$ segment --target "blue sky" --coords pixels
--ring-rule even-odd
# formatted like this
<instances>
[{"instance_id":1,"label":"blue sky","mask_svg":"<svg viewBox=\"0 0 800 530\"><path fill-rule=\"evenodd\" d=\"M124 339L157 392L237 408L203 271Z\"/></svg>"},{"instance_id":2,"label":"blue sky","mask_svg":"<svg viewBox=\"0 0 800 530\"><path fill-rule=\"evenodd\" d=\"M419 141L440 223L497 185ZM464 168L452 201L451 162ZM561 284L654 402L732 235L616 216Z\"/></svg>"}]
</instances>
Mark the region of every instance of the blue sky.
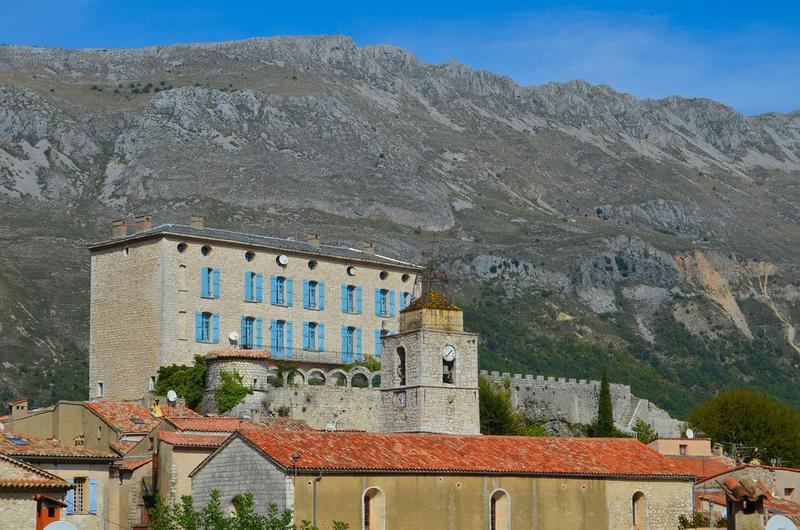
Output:
<instances>
[{"instance_id":1,"label":"blue sky","mask_svg":"<svg viewBox=\"0 0 800 530\"><path fill-rule=\"evenodd\" d=\"M518 2L499 0L481 2L441 0L393 2L302 2L181 0L156 2L112 0L0 0L0 39L2 43L70 47L139 47L149 45L237 39L255 36L325 34L346 34L360 46L386 42L411 50L424 61L436 63L456 59L471 67L507 75L525 85L580 78L642 97L664 97L672 94L716 99L748 114L776 111L786 112L800 109L800 1L703 2L633 1Z\"/></svg>"}]
</instances>

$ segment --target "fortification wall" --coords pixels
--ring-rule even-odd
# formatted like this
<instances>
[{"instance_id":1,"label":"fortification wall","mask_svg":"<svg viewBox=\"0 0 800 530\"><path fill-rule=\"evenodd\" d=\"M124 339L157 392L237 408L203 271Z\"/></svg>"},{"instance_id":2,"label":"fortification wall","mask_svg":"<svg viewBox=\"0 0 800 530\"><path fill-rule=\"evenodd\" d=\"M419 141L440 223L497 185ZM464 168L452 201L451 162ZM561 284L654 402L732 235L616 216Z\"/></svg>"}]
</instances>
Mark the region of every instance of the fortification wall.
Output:
<instances>
[{"instance_id":1,"label":"fortification wall","mask_svg":"<svg viewBox=\"0 0 800 530\"><path fill-rule=\"evenodd\" d=\"M535 420L544 417L561 420L571 423L591 424L597 417L597 400L601 382L593 380L560 378L506 373L482 370L481 375L499 384L509 381L513 405ZM651 424L661 436L678 437L683 423L672 418L664 411L646 400L638 398L632 394L629 385L609 384L610 388L615 425L623 431L630 432L635 420L639 418Z\"/></svg>"}]
</instances>

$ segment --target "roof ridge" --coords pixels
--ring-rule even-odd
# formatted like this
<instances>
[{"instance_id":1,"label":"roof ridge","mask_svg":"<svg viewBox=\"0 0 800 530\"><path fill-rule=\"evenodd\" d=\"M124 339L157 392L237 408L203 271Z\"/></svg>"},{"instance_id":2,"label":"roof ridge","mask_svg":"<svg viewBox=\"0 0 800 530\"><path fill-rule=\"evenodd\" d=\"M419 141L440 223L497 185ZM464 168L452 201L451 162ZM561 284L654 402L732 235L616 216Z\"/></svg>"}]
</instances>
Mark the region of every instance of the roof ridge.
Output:
<instances>
[{"instance_id":1,"label":"roof ridge","mask_svg":"<svg viewBox=\"0 0 800 530\"><path fill-rule=\"evenodd\" d=\"M7 454L0 453L0 460L4 460L13 465L16 465L28 471L42 476L50 480L54 480L63 482L67 482L56 475L23 461L13 458Z\"/></svg>"}]
</instances>

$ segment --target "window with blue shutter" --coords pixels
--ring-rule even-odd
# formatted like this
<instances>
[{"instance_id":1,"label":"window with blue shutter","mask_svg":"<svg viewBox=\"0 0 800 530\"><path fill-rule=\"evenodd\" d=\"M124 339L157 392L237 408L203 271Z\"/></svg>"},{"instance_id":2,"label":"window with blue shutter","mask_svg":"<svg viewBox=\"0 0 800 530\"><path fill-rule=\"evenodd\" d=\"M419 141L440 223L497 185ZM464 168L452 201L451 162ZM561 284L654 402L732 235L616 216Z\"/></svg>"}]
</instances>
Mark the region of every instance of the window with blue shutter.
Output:
<instances>
[{"instance_id":1,"label":"window with blue shutter","mask_svg":"<svg viewBox=\"0 0 800 530\"><path fill-rule=\"evenodd\" d=\"M382 289L376 288L375 289L374 301L375 313L376 316L382 316L381 293Z\"/></svg>"},{"instance_id":2,"label":"window with blue shutter","mask_svg":"<svg viewBox=\"0 0 800 530\"><path fill-rule=\"evenodd\" d=\"M214 312L213 317L213 342L216 344L220 343L219 342L219 314Z\"/></svg>"},{"instance_id":3,"label":"window with blue shutter","mask_svg":"<svg viewBox=\"0 0 800 530\"><path fill-rule=\"evenodd\" d=\"M349 328L346 326L341 326L341 359L343 363L350 363L352 359L351 358L351 353L349 349L349 344L351 344L348 339L348 330L353 328Z\"/></svg>"},{"instance_id":4,"label":"window with blue shutter","mask_svg":"<svg viewBox=\"0 0 800 530\"><path fill-rule=\"evenodd\" d=\"M196 312L196 329L195 340L198 342L204 342L206 343L211 342L215 327L218 329L218 316L214 315L209 312Z\"/></svg>"},{"instance_id":5,"label":"window with blue shutter","mask_svg":"<svg viewBox=\"0 0 800 530\"><path fill-rule=\"evenodd\" d=\"M342 312L349 312L348 297L349 290L348 289L349 286L342 284L341 287L341 308Z\"/></svg>"},{"instance_id":6,"label":"window with blue shutter","mask_svg":"<svg viewBox=\"0 0 800 530\"><path fill-rule=\"evenodd\" d=\"M312 350L310 343L309 336L309 322L303 321L303 350Z\"/></svg>"},{"instance_id":7,"label":"window with blue shutter","mask_svg":"<svg viewBox=\"0 0 800 530\"><path fill-rule=\"evenodd\" d=\"M356 350L357 358L359 362L363 360L362 337L362 328L356 328Z\"/></svg>"},{"instance_id":8,"label":"window with blue shutter","mask_svg":"<svg viewBox=\"0 0 800 530\"><path fill-rule=\"evenodd\" d=\"M203 342L203 319L202 312L196 310L195 317L195 342Z\"/></svg>"},{"instance_id":9,"label":"window with blue shutter","mask_svg":"<svg viewBox=\"0 0 800 530\"><path fill-rule=\"evenodd\" d=\"M293 278L287 278L285 284L286 282L286 302L285 302L288 307L293 307Z\"/></svg>"},{"instance_id":10,"label":"window with blue shutter","mask_svg":"<svg viewBox=\"0 0 800 530\"><path fill-rule=\"evenodd\" d=\"M319 338L318 336L320 324L313 322L303 322L303 349L309 351L317 351L318 349Z\"/></svg>"},{"instance_id":11,"label":"window with blue shutter","mask_svg":"<svg viewBox=\"0 0 800 530\"><path fill-rule=\"evenodd\" d=\"M390 305L388 299L389 295L389 291L385 289L375 289L375 312L376 316L387 316L389 313L389 309Z\"/></svg>"},{"instance_id":12,"label":"window with blue shutter","mask_svg":"<svg viewBox=\"0 0 800 530\"><path fill-rule=\"evenodd\" d=\"M68 514L75 514L75 500L74 502L75 494L74 489L69 489L66 494L65 501L67 503L66 512ZM71 478L69 478L65 480L72 485L75 481Z\"/></svg>"},{"instance_id":13,"label":"window with blue shutter","mask_svg":"<svg viewBox=\"0 0 800 530\"><path fill-rule=\"evenodd\" d=\"M360 286L356 290L357 301L356 308L356 313L361 314L363 310L363 290Z\"/></svg>"},{"instance_id":14,"label":"window with blue shutter","mask_svg":"<svg viewBox=\"0 0 800 530\"><path fill-rule=\"evenodd\" d=\"M218 299L220 296L220 269L213 269L213 298Z\"/></svg>"},{"instance_id":15,"label":"window with blue shutter","mask_svg":"<svg viewBox=\"0 0 800 530\"><path fill-rule=\"evenodd\" d=\"M94 479L89 479L89 514L97 514L97 481Z\"/></svg>"},{"instance_id":16,"label":"window with blue shutter","mask_svg":"<svg viewBox=\"0 0 800 530\"><path fill-rule=\"evenodd\" d=\"M292 358L293 354L293 321L286 321L286 336L285 343L286 357L287 359Z\"/></svg>"},{"instance_id":17,"label":"window with blue shutter","mask_svg":"<svg viewBox=\"0 0 800 530\"><path fill-rule=\"evenodd\" d=\"M303 280L303 305L304 309L308 309L312 308L310 298L310 284L308 280Z\"/></svg>"},{"instance_id":18,"label":"window with blue shutter","mask_svg":"<svg viewBox=\"0 0 800 530\"><path fill-rule=\"evenodd\" d=\"M389 308L389 312L388 313L390 318L394 318L395 316L395 291L391 289L388 293Z\"/></svg>"},{"instance_id":19,"label":"window with blue shutter","mask_svg":"<svg viewBox=\"0 0 800 530\"><path fill-rule=\"evenodd\" d=\"M277 277L274 275L270 275L270 303L274 305L278 305L277 288Z\"/></svg>"},{"instance_id":20,"label":"window with blue shutter","mask_svg":"<svg viewBox=\"0 0 800 530\"><path fill-rule=\"evenodd\" d=\"M318 343L318 351L325 351L325 327L323 323L319 323L317 327Z\"/></svg>"},{"instance_id":21,"label":"window with blue shutter","mask_svg":"<svg viewBox=\"0 0 800 530\"><path fill-rule=\"evenodd\" d=\"M257 273L255 277L256 285L256 302L262 303L263 299L263 273Z\"/></svg>"},{"instance_id":22,"label":"window with blue shutter","mask_svg":"<svg viewBox=\"0 0 800 530\"><path fill-rule=\"evenodd\" d=\"M256 348L263 348L262 326L263 327L262 323L262 319L258 318L259 319L255 319L255 344Z\"/></svg>"},{"instance_id":23,"label":"window with blue shutter","mask_svg":"<svg viewBox=\"0 0 800 530\"><path fill-rule=\"evenodd\" d=\"M382 330L380 329L376 329L375 332L375 356L379 358L382 354L382 344L381 340L382 334Z\"/></svg>"},{"instance_id":24,"label":"window with blue shutter","mask_svg":"<svg viewBox=\"0 0 800 530\"><path fill-rule=\"evenodd\" d=\"M317 288L318 298L319 310L325 310L325 285L323 282L319 282Z\"/></svg>"},{"instance_id":25,"label":"window with blue shutter","mask_svg":"<svg viewBox=\"0 0 800 530\"><path fill-rule=\"evenodd\" d=\"M401 292L400 295L400 310L402 310L406 308L409 302L409 299L410 293L406 292Z\"/></svg>"},{"instance_id":26,"label":"window with blue shutter","mask_svg":"<svg viewBox=\"0 0 800 530\"><path fill-rule=\"evenodd\" d=\"M244 349L252 349L255 344L255 317L241 317L241 347Z\"/></svg>"},{"instance_id":27,"label":"window with blue shutter","mask_svg":"<svg viewBox=\"0 0 800 530\"><path fill-rule=\"evenodd\" d=\"M203 267L201 270L201 297L207 298L211 297L212 287L213 289L212 274L212 269L208 267Z\"/></svg>"},{"instance_id":28,"label":"window with blue shutter","mask_svg":"<svg viewBox=\"0 0 800 530\"><path fill-rule=\"evenodd\" d=\"M255 298L254 293L254 273L248 271L244 273L244 300L248 302L252 302Z\"/></svg>"},{"instance_id":29,"label":"window with blue shutter","mask_svg":"<svg viewBox=\"0 0 800 530\"><path fill-rule=\"evenodd\" d=\"M292 307L293 284L292 279L280 276L272 276L271 282L272 284L271 304L275 305L285 306Z\"/></svg>"},{"instance_id":30,"label":"window with blue shutter","mask_svg":"<svg viewBox=\"0 0 800 530\"><path fill-rule=\"evenodd\" d=\"M271 337L271 343L270 345L271 353L274 357L279 358L280 356L280 348L278 326L278 321L272 318L270 327Z\"/></svg>"}]
</instances>

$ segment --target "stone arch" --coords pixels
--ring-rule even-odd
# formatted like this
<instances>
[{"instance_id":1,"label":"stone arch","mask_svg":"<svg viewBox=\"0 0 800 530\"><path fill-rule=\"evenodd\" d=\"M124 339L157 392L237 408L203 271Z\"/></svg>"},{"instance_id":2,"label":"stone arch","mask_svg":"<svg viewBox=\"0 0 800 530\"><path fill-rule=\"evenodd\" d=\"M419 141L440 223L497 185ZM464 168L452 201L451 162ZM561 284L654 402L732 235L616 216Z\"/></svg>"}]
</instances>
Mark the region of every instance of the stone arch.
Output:
<instances>
[{"instance_id":1,"label":"stone arch","mask_svg":"<svg viewBox=\"0 0 800 530\"><path fill-rule=\"evenodd\" d=\"M645 493L641 491L638 491L633 494L631 499L632 503L632 521L634 530L646 530L647 526L647 506Z\"/></svg>"},{"instance_id":2,"label":"stone arch","mask_svg":"<svg viewBox=\"0 0 800 530\"><path fill-rule=\"evenodd\" d=\"M274 365L269 365L266 370L266 379L270 386L275 387L285 386L285 380L280 374L278 367Z\"/></svg>"},{"instance_id":3,"label":"stone arch","mask_svg":"<svg viewBox=\"0 0 800 530\"><path fill-rule=\"evenodd\" d=\"M368 375L360 371L351 375L350 386L356 388L369 388L369 379Z\"/></svg>"},{"instance_id":4,"label":"stone arch","mask_svg":"<svg viewBox=\"0 0 800 530\"><path fill-rule=\"evenodd\" d=\"M490 496L490 530L510 530L511 526L511 517L510 498L507 492L502 489L495 489Z\"/></svg>"},{"instance_id":5,"label":"stone arch","mask_svg":"<svg viewBox=\"0 0 800 530\"><path fill-rule=\"evenodd\" d=\"M349 382L347 374L343 370L339 369L333 369L328 372L327 377L327 384L331 386L335 386L344 387L348 386Z\"/></svg>"},{"instance_id":6,"label":"stone arch","mask_svg":"<svg viewBox=\"0 0 800 530\"><path fill-rule=\"evenodd\" d=\"M386 526L385 517L385 497L383 492L380 488L374 487L368 487L362 495L362 528L370 530L385 530Z\"/></svg>"},{"instance_id":7,"label":"stone arch","mask_svg":"<svg viewBox=\"0 0 800 530\"><path fill-rule=\"evenodd\" d=\"M323 386L327 384L327 378L324 372L320 369L310 369L307 374L307 384L311 386Z\"/></svg>"},{"instance_id":8,"label":"stone arch","mask_svg":"<svg viewBox=\"0 0 800 530\"><path fill-rule=\"evenodd\" d=\"M306 385L307 375L303 369L295 368L286 374L286 382L287 386L292 385L297 386L301 386Z\"/></svg>"},{"instance_id":9,"label":"stone arch","mask_svg":"<svg viewBox=\"0 0 800 530\"><path fill-rule=\"evenodd\" d=\"M380 388L381 386L381 373L379 372L373 372L370 379L371 383L372 388Z\"/></svg>"}]
</instances>

